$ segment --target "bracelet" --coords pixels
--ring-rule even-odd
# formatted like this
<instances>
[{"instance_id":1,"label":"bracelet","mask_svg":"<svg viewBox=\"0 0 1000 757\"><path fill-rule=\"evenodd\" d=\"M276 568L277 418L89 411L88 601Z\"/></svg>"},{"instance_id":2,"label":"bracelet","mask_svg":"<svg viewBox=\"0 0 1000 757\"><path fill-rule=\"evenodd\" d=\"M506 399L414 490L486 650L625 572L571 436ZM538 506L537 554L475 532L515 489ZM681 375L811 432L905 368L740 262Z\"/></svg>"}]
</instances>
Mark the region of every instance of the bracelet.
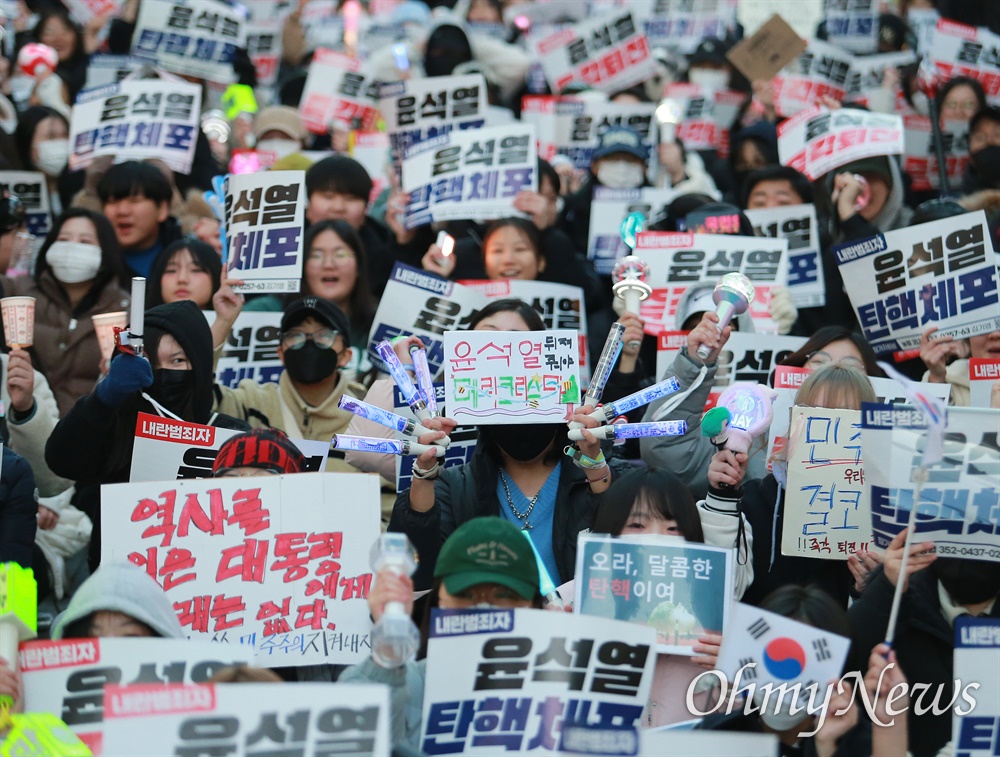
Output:
<instances>
[{"instance_id":1,"label":"bracelet","mask_svg":"<svg viewBox=\"0 0 1000 757\"><path fill-rule=\"evenodd\" d=\"M601 482L608 483L609 481L611 471L609 467L605 464L606 469L604 475L597 478L590 479L592 478L587 477L588 483L591 485Z\"/></svg>"},{"instance_id":2,"label":"bracelet","mask_svg":"<svg viewBox=\"0 0 1000 757\"><path fill-rule=\"evenodd\" d=\"M413 477L420 480L433 481L437 478L443 466L439 460L436 464L429 469L423 469L418 466L416 461L414 461L411 471Z\"/></svg>"},{"instance_id":3,"label":"bracelet","mask_svg":"<svg viewBox=\"0 0 1000 757\"><path fill-rule=\"evenodd\" d=\"M585 455L579 450L571 446L567 446L564 451L567 456L571 457L575 465L580 468L594 470L599 469L606 464L606 460L603 451L600 450L596 458L591 458Z\"/></svg>"}]
</instances>

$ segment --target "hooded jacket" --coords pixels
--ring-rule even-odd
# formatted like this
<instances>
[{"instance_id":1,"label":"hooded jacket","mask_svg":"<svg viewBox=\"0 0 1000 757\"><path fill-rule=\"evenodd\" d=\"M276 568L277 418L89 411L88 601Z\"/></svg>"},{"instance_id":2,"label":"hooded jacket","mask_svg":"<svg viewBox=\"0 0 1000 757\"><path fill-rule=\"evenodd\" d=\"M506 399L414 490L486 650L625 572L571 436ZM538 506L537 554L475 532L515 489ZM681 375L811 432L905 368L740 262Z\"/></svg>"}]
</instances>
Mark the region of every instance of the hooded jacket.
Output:
<instances>
[{"instance_id":1,"label":"hooded jacket","mask_svg":"<svg viewBox=\"0 0 1000 757\"><path fill-rule=\"evenodd\" d=\"M3 448L0 466L0 563L13 562L25 568L32 568L34 544L37 528L38 499L32 470L24 459L8 448Z\"/></svg>"},{"instance_id":2,"label":"hooded jacket","mask_svg":"<svg viewBox=\"0 0 1000 757\"><path fill-rule=\"evenodd\" d=\"M54 621L51 634L53 640L62 640L68 626L99 611L111 611L120 612L150 627L159 637L181 639L186 638L171 602L161 587L142 569L128 562L115 561L101 566L77 590L67 608Z\"/></svg>"}]
</instances>

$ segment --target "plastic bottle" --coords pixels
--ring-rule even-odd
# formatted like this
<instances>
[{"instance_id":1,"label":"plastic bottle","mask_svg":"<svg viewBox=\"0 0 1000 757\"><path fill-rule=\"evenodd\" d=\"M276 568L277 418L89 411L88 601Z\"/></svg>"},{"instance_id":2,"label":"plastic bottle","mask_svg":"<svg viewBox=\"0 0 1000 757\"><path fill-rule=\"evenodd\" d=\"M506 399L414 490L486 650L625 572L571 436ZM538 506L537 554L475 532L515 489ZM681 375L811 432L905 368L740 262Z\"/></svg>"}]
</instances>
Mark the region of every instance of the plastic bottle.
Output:
<instances>
[{"instance_id":1,"label":"plastic bottle","mask_svg":"<svg viewBox=\"0 0 1000 757\"><path fill-rule=\"evenodd\" d=\"M381 667L391 669L400 667L414 657L419 647L419 631L405 610L405 606L399 602L388 602L385 606L382 616L372 629L370 637L373 660ZM371 564L376 573L382 570L389 570L400 575L411 575L416 567L416 554L406 535L401 533L383 533L373 546L371 553Z\"/></svg>"}]
</instances>

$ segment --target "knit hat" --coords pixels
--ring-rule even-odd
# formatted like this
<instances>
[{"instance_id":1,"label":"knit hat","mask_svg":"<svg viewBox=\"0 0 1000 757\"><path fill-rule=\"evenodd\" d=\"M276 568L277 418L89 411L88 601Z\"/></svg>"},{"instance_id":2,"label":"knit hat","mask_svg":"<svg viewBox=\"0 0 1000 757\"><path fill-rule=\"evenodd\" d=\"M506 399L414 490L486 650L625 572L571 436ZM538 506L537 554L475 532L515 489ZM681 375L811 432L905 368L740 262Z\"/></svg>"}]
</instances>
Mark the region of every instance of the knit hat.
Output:
<instances>
[{"instance_id":1,"label":"knit hat","mask_svg":"<svg viewBox=\"0 0 1000 757\"><path fill-rule=\"evenodd\" d=\"M284 432L273 428L254 428L247 432L236 435L225 442L220 448L213 466L213 475L218 476L230 469L242 467L260 468L286 474L303 472L305 458L300 450L293 444Z\"/></svg>"},{"instance_id":2,"label":"knit hat","mask_svg":"<svg viewBox=\"0 0 1000 757\"><path fill-rule=\"evenodd\" d=\"M539 592L539 573L534 553L524 534L512 523L496 517L482 517L465 522L448 537L441 549L435 566L434 577L441 578L448 593L454 595L480 584L498 584L510 589L525 599L532 600Z\"/></svg>"},{"instance_id":3,"label":"knit hat","mask_svg":"<svg viewBox=\"0 0 1000 757\"><path fill-rule=\"evenodd\" d=\"M294 140L301 142L307 137L308 133L305 127L301 116L296 109L288 106L280 105L276 106L269 106L258 113L254 125L254 134L257 138L269 131L279 131Z\"/></svg>"}]
</instances>

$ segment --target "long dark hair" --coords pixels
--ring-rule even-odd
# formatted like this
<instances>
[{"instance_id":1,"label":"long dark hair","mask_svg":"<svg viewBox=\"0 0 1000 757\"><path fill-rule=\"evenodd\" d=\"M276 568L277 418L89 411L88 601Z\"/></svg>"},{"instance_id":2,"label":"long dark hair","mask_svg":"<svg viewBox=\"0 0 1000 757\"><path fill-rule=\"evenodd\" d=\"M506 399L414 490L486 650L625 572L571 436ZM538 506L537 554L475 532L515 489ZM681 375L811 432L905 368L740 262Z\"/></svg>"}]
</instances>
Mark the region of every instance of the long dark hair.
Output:
<instances>
[{"instance_id":1,"label":"long dark hair","mask_svg":"<svg viewBox=\"0 0 1000 757\"><path fill-rule=\"evenodd\" d=\"M504 298L491 301L473 315L469 322L468 329L473 331L484 319L501 312L512 312L520 316L527 326L529 331L543 331L547 329L540 315L531 305L517 298Z\"/></svg>"},{"instance_id":2,"label":"long dark hair","mask_svg":"<svg viewBox=\"0 0 1000 757\"><path fill-rule=\"evenodd\" d=\"M32 106L25 110L19 117L17 126L14 133L14 140L21 160L26 170L33 171L41 170L33 163L32 146L35 134L41 122L48 118L53 117L62 120L67 125L67 134L70 126L65 116L54 109L47 106Z\"/></svg>"},{"instance_id":3,"label":"long dark hair","mask_svg":"<svg viewBox=\"0 0 1000 757\"><path fill-rule=\"evenodd\" d=\"M35 278L38 282L46 272L51 271L46 259L46 252L58 238L64 224L74 218L85 218L94 225L102 254L100 268L89 290L73 313L85 313L96 305L102 291L109 283L114 282L120 287L125 277L118 241L111 223L103 214L83 208L69 208L56 220L40 248L36 263ZM61 289L62 284L57 281Z\"/></svg>"},{"instance_id":4,"label":"long dark hair","mask_svg":"<svg viewBox=\"0 0 1000 757\"><path fill-rule=\"evenodd\" d=\"M944 83L938 91L935 97L935 101L937 106L938 118L941 119L941 110L945 99L951 91L960 86L967 86L972 89L977 101L977 112L987 105L986 96L982 84L976 79L966 76L959 76L951 79Z\"/></svg>"},{"instance_id":5,"label":"long dark hair","mask_svg":"<svg viewBox=\"0 0 1000 757\"><path fill-rule=\"evenodd\" d=\"M195 263L207 271L212 278L212 296L220 289L222 265L219 255L209 244L191 237L186 237L170 244L155 258L151 266L147 286L147 309L163 304L162 279L166 268L175 257L185 250L189 251ZM212 309L211 297L204 309Z\"/></svg>"},{"instance_id":6,"label":"long dark hair","mask_svg":"<svg viewBox=\"0 0 1000 757\"><path fill-rule=\"evenodd\" d=\"M820 328L812 335L802 347L788 355L780 364L784 366L803 367L812 354L822 349L829 344L844 340L850 341L860 351L866 374L870 377L885 377L884 373L877 363L877 356L867 340L860 334L840 325L833 325Z\"/></svg>"},{"instance_id":7,"label":"long dark hair","mask_svg":"<svg viewBox=\"0 0 1000 757\"><path fill-rule=\"evenodd\" d=\"M317 295L309 289L305 271L308 258L315 239L321 234L328 231L335 233L354 253L356 261L356 281L349 298L349 316L352 335L356 340L360 338L366 340L375 314L376 304L371 292L368 254L363 242L357 232L346 221L336 219L321 221L311 225L305 235L301 292L287 297L286 306L294 299L309 295Z\"/></svg>"},{"instance_id":8,"label":"long dark hair","mask_svg":"<svg viewBox=\"0 0 1000 757\"><path fill-rule=\"evenodd\" d=\"M633 470L620 477L616 477L609 488L601 498L591 530L595 533L621 535L631 515L633 509L637 504L654 517L675 521L686 541L704 543L704 534L696 504L690 491L681 479L667 470L652 467Z\"/></svg>"},{"instance_id":9,"label":"long dark hair","mask_svg":"<svg viewBox=\"0 0 1000 757\"><path fill-rule=\"evenodd\" d=\"M537 226L530 220L518 217L507 217L498 219L489 224L483 235L482 252L484 260L489 239L493 234L505 228L509 227L514 229L527 238L529 244L533 247L537 260L541 263L546 260L541 234Z\"/></svg>"}]
</instances>

